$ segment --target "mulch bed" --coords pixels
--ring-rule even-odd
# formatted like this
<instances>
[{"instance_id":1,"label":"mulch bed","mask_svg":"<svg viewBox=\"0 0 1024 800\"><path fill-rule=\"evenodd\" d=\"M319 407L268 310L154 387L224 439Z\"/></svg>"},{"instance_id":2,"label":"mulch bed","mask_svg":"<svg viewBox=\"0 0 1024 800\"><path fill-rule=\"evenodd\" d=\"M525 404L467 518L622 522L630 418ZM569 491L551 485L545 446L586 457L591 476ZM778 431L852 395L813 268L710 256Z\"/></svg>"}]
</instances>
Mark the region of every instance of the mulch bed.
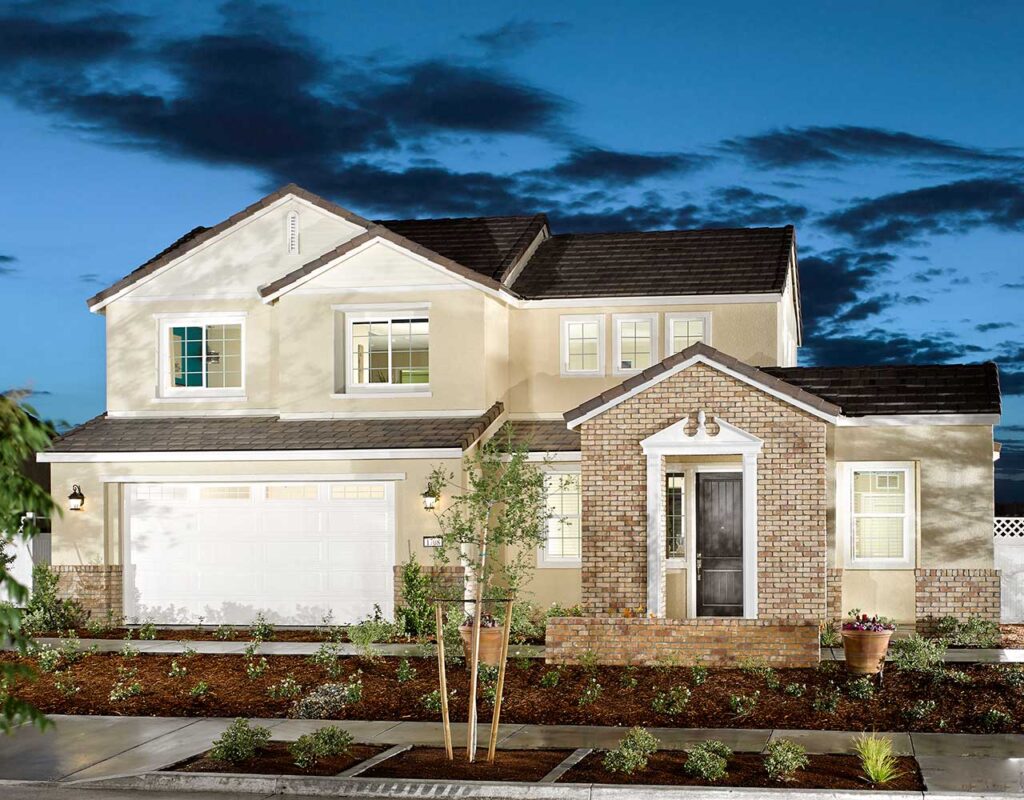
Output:
<instances>
[{"instance_id":1,"label":"mulch bed","mask_svg":"<svg viewBox=\"0 0 1024 800\"><path fill-rule=\"evenodd\" d=\"M486 748L478 750L477 760L472 763L466 761L464 749L456 748L454 761L448 761L443 748L414 747L409 750L386 760L360 775L362 777L408 778L430 780L522 781L527 782L538 782L573 751L562 750L497 750L494 765L486 762Z\"/></svg>"},{"instance_id":2,"label":"mulch bed","mask_svg":"<svg viewBox=\"0 0 1024 800\"><path fill-rule=\"evenodd\" d=\"M329 757L321 760L312 768L303 770L296 766L289 750L289 742L271 741L256 757L242 762L230 763L214 760L203 754L168 768L164 771L232 773L277 775L281 774L295 775L333 776L384 751L387 747L367 745L352 745L347 754Z\"/></svg>"},{"instance_id":3,"label":"mulch bed","mask_svg":"<svg viewBox=\"0 0 1024 800\"><path fill-rule=\"evenodd\" d=\"M911 757L899 757L899 777L883 785L874 785L865 781L858 757L850 755L808 755L810 763L806 769L795 772L792 781L782 782L771 781L764 771L764 756L759 754L737 753L728 759L728 774L720 781L713 783L687 775L683 768L687 757L683 751L660 751L650 758L646 770L629 775L606 772L602 766L603 752L596 752L589 755L560 778L560 783L595 783L738 787L760 787L780 789L876 789L888 791L922 791L925 787L916 760Z\"/></svg>"},{"instance_id":4,"label":"mulch bed","mask_svg":"<svg viewBox=\"0 0 1024 800\"><path fill-rule=\"evenodd\" d=\"M1024 693L1008 685L1000 670L986 665L958 665L971 678L968 686L946 681L936 683L918 674L889 669L884 685L871 700L856 700L846 693L847 678L843 665L828 661L816 669L783 669L776 672L781 687L794 683L807 685L800 698L768 687L764 678L738 669L711 669L706 683L694 685L688 667L643 668L599 667L593 674L602 688L596 703L578 704L591 676L579 667L562 667L556 688L540 688L540 679L553 668L535 660L513 659L509 666L501 721L511 723L683 727L703 727L962 732L1024 732ZM88 655L55 676L81 689L68 697L54 686L55 674L41 674L35 682L19 681L14 693L48 713L163 716L285 717L293 701L269 697L268 688L290 674L306 690L332 680L304 656L267 656L269 668L255 680L247 677L243 655L197 655L188 659L173 655L145 654L127 660L115 653ZM417 674L402 684L395 675L401 659L340 658L345 681L361 670L363 699L344 710L339 719L439 720L440 714L425 707L420 698L437 689L436 661L432 658L409 658ZM669 715L652 710L654 695L676 685L689 687L693 697L681 714ZM108 699L119 665L137 669L143 693L124 701ZM453 721L467 718L468 674L464 667L449 668L449 687L456 692L451 707ZM835 685L842 693L835 713L813 709L815 691ZM749 715L740 717L729 708L731 695L751 696L759 692L759 700ZM1012 722L993 731L981 717L993 708L1009 714ZM920 720L911 719L906 712L917 700L934 700L937 706ZM171 678L168 674L173 659L189 671L184 678ZM201 680L210 684L208 694L193 698L188 691ZM481 701L481 717L489 717L487 706ZM1 660L17 660L9 652Z\"/></svg>"}]
</instances>

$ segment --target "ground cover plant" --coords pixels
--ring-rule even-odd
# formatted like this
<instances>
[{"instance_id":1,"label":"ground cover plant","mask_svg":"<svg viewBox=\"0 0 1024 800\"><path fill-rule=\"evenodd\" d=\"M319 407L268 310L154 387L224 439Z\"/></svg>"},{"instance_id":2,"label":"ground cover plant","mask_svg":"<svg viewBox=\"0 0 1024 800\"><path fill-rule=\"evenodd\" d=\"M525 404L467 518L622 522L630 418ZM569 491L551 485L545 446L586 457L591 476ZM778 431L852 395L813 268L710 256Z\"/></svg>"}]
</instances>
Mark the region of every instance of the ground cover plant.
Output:
<instances>
[{"instance_id":1,"label":"ground cover plant","mask_svg":"<svg viewBox=\"0 0 1024 800\"><path fill-rule=\"evenodd\" d=\"M852 681L840 664L829 663L810 669L775 669L782 688L768 690L763 677L744 670L708 667L703 683L694 686L690 667L553 666L535 658L526 670L514 664L507 669L503 719L511 723L618 725L628 727L784 728L958 732L1024 732L1024 670L1013 665L958 665L971 683L944 681L938 684L918 671L890 667L870 700L857 699L844 689ZM400 682L401 658L382 658L370 663L356 656L337 658L337 677L330 677L306 656L267 656L268 668L256 678L248 677L244 655L140 654L127 660L116 654L88 654L32 681L18 681L14 692L49 713L154 715L159 716L286 717L298 702L311 714L327 718L440 720L436 658L408 658L414 675ZM465 719L468 689L467 669L448 670L452 719ZM657 696L671 697L673 687L688 687L692 699L682 707L654 706ZM731 698L759 698L744 716L737 716ZM580 705L578 700L591 690L592 681L602 687L596 701ZM202 681L208 690L199 697L189 692ZM292 680L303 688L298 696L289 696ZM490 705L480 702L482 719L488 718ZM10 664L20 659L8 652L0 658ZM115 682L122 684L114 701L109 697ZM35 658L20 661L35 668Z\"/></svg>"}]
</instances>

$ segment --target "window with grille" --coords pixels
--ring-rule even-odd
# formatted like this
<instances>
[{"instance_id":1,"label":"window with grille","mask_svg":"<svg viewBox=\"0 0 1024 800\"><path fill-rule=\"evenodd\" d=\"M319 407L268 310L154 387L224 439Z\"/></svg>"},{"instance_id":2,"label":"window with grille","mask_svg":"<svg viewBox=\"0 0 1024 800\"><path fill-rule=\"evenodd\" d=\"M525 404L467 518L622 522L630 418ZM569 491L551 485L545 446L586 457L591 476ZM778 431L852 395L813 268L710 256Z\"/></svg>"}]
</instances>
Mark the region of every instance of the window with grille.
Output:
<instances>
[{"instance_id":1,"label":"window with grille","mask_svg":"<svg viewBox=\"0 0 1024 800\"><path fill-rule=\"evenodd\" d=\"M352 320L349 331L350 377L351 385L367 387L418 385L429 384L429 320L425 317L385 317Z\"/></svg>"},{"instance_id":2,"label":"window with grille","mask_svg":"<svg viewBox=\"0 0 1024 800\"><path fill-rule=\"evenodd\" d=\"M849 567L907 568L913 565L915 558L914 545L916 498L913 464L901 462L881 463L840 463L838 507L841 525L845 527Z\"/></svg>"},{"instance_id":3,"label":"window with grille","mask_svg":"<svg viewBox=\"0 0 1024 800\"><path fill-rule=\"evenodd\" d=\"M241 394L244 385L243 324L239 318L228 321L190 319L166 320L163 326L163 355L164 373L160 381L165 395L200 393L230 395Z\"/></svg>"},{"instance_id":4,"label":"window with grille","mask_svg":"<svg viewBox=\"0 0 1024 800\"><path fill-rule=\"evenodd\" d=\"M681 474L675 475L666 475L665 501L666 505L666 559L681 559L685 557L685 475Z\"/></svg>"},{"instance_id":5,"label":"window with grille","mask_svg":"<svg viewBox=\"0 0 1024 800\"><path fill-rule=\"evenodd\" d=\"M561 317L562 374L567 375L604 375L604 318L600 316L584 316L573 315Z\"/></svg>"},{"instance_id":6,"label":"window with grille","mask_svg":"<svg viewBox=\"0 0 1024 800\"><path fill-rule=\"evenodd\" d=\"M549 516L547 522L547 534L543 557L544 561L550 566L553 562L578 562L581 556L581 536L580 517L581 505L580 476L575 473L553 473L545 476L545 487Z\"/></svg>"},{"instance_id":7,"label":"window with grille","mask_svg":"<svg viewBox=\"0 0 1024 800\"><path fill-rule=\"evenodd\" d=\"M710 343L709 338L710 318L708 314L685 315L675 314L667 316L667 355L677 353L698 342Z\"/></svg>"},{"instance_id":8,"label":"window with grille","mask_svg":"<svg viewBox=\"0 0 1024 800\"><path fill-rule=\"evenodd\" d=\"M654 364L657 349L656 340L657 315L614 315L615 329L615 371L621 373L643 370Z\"/></svg>"}]
</instances>

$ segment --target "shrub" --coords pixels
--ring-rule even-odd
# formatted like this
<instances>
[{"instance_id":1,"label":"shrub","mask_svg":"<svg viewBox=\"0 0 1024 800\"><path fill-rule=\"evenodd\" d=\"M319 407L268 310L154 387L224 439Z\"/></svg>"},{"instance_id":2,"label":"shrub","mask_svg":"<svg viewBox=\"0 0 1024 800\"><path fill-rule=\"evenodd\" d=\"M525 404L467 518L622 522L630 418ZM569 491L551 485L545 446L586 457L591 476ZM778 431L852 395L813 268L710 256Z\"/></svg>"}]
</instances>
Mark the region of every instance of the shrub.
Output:
<instances>
[{"instance_id":1,"label":"shrub","mask_svg":"<svg viewBox=\"0 0 1024 800\"><path fill-rule=\"evenodd\" d=\"M321 618L321 623L313 629L319 640L339 643L345 639L346 630L343 626L333 625L333 612L330 611Z\"/></svg>"},{"instance_id":2,"label":"shrub","mask_svg":"<svg viewBox=\"0 0 1024 800\"><path fill-rule=\"evenodd\" d=\"M86 630L90 637L97 638L111 631L116 625L115 619L112 612L108 611L105 617L101 618L97 617L88 619L85 624Z\"/></svg>"},{"instance_id":3,"label":"shrub","mask_svg":"<svg viewBox=\"0 0 1024 800\"><path fill-rule=\"evenodd\" d=\"M840 698L839 690L835 686L831 685L816 689L814 699L812 702L812 708L816 711L824 713L833 713L837 710Z\"/></svg>"},{"instance_id":4,"label":"shrub","mask_svg":"<svg viewBox=\"0 0 1024 800\"><path fill-rule=\"evenodd\" d=\"M691 678L694 685L699 686L705 683L709 676L709 668L699 661L691 667Z\"/></svg>"},{"instance_id":5,"label":"shrub","mask_svg":"<svg viewBox=\"0 0 1024 800\"><path fill-rule=\"evenodd\" d=\"M421 696L420 702L426 710L436 713L440 713L442 709L441 696L440 691L436 689ZM449 690L448 700L450 705L456 695L456 690Z\"/></svg>"},{"instance_id":6,"label":"shrub","mask_svg":"<svg viewBox=\"0 0 1024 800\"><path fill-rule=\"evenodd\" d=\"M239 763L251 759L266 746L270 738L270 729L257 725L251 725L249 721L243 718L236 718L214 743L208 754L210 758L216 761L232 763Z\"/></svg>"},{"instance_id":7,"label":"shrub","mask_svg":"<svg viewBox=\"0 0 1024 800\"><path fill-rule=\"evenodd\" d=\"M946 681L956 685L965 686L973 683L973 679L971 675L964 671L959 669L945 669L940 677Z\"/></svg>"},{"instance_id":8,"label":"shrub","mask_svg":"<svg viewBox=\"0 0 1024 800\"><path fill-rule=\"evenodd\" d=\"M134 667L129 668L120 665L117 669L117 676L112 686L109 696L110 702L116 702L126 700L142 693L142 685L137 679L138 673L138 669Z\"/></svg>"},{"instance_id":9,"label":"shrub","mask_svg":"<svg viewBox=\"0 0 1024 800\"><path fill-rule=\"evenodd\" d=\"M341 677L344 670L343 663L340 659L340 655L339 646L332 642L324 642L309 659L314 664L320 667L330 679L335 680Z\"/></svg>"},{"instance_id":10,"label":"shrub","mask_svg":"<svg viewBox=\"0 0 1024 800\"><path fill-rule=\"evenodd\" d=\"M258 659L251 659L246 662L245 670L247 676L250 680L254 680L260 677L266 672L269 667L268 661L265 656Z\"/></svg>"},{"instance_id":11,"label":"shrub","mask_svg":"<svg viewBox=\"0 0 1024 800\"><path fill-rule=\"evenodd\" d=\"M38 564L33 567L32 578L32 593L26 606L23 621L23 627L30 632L73 630L83 627L89 615L78 600L58 598L59 576L47 564Z\"/></svg>"},{"instance_id":12,"label":"shrub","mask_svg":"<svg viewBox=\"0 0 1024 800\"><path fill-rule=\"evenodd\" d=\"M836 647L841 646L842 642L841 634L835 621L828 621L821 624L819 632L819 641L821 646L826 647Z\"/></svg>"},{"instance_id":13,"label":"shrub","mask_svg":"<svg viewBox=\"0 0 1024 800\"><path fill-rule=\"evenodd\" d=\"M400 662L396 670L396 678L399 683L404 683L410 681L415 677L417 670L412 666L407 658L403 658Z\"/></svg>"},{"instance_id":14,"label":"shrub","mask_svg":"<svg viewBox=\"0 0 1024 800\"><path fill-rule=\"evenodd\" d=\"M180 655L184 659L190 659L194 657L198 654L195 648L191 647L188 642L180 642L184 646Z\"/></svg>"},{"instance_id":15,"label":"shrub","mask_svg":"<svg viewBox=\"0 0 1024 800\"><path fill-rule=\"evenodd\" d=\"M1013 666L1005 664L1001 664L996 667L999 679L1009 688L1018 689L1024 688L1024 669L1019 666Z\"/></svg>"},{"instance_id":16,"label":"shrub","mask_svg":"<svg viewBox=\"0 0 1024 800\"><path fill-rule=\"evenodd\" d=\"M979 721L984 730L991 732L997 732L1002 731L1009 727L1013 721L1011 715L999 709L991 708L980 716Z\"/></svg>"},{"instance_id":17,"label":"shrub","mask_svg":"<svg viewBox=\"0 0 1024 800\"><path fill-rule=\"evenodd\" d=\"M691 694L689 689L683 686L673 686L666 692L658 692L653 699L652 706L653 710L662 714L675 715L683 712L690 701Z\"/></svg>"},{"instance_id":18,"label":"shrub","mask_svg":"<svg viewBox=\"0 0 1024 800\"><path fill-rule=\"evenodd\" d=\"M139 640L156 640L158 635L157 628L154 622L148 620L139 626L137 633Z\"/></svg>"},{"instance_id":19,"label":"shrub","mask_svg":"<svg viewBox=\"0 0 1024 800\"><path fill-rule=\"evenodd\" d=\"M941 618L937 625L938 638L946 641L951 645L963 647L990 648L1000 647L1001 639L1001 632L997 622L974 615L962 621L950 616Z\"/></svg>"},{"instance_id":20,"label":"shrub","mask_svg":"<svg viewBox=\"0 0 1024 800\"><path fill-rule=\"evenodd\" d=\"M729 701L730 708L737 717L745 717L752 713L758 703L760 692L756 690L753 695L731 695Z\"/></svg>"},{"instance_id":21,"label":"shrub","mask_svg":"<svg viewBox=\"0 0 1024 800\"><path fill-rule=\"evenodd\" d=\"M63 661L68 665L76 663L83 657L83 653L81 649L81 640L74 632L68 631L61 642L60 651Z\"/></svg>"},{"instance_id":22,"label":"shrub","mask_svg":"<svg viewBox=\"0 0 1024 800\"><path fill-rule=\"evenodd\" d=\"M875 693L875 687L871 678L865 676L849 681L846 686L847 694L852 698L859 700L866 701L872 699Z\"/></svg>"},{"instance_id":23,"label":"shrub","mask_svg":"<svg viewBox=\"0 0 1024 800\"><path fill-rule=\"evenodd\" d=\"M727 775L727 760L733 753L723 742L716 740L707 740L696 745L688 751L687 759L683 768L687 774L711 782L718 781Z\"/></svg>"},{"instance_id":24,"label":"shrub","mask_svg":"<svg viewBox=\"0 0 1024 800\"><path fill-rule=\"evenodd\" d=\"M294 703L290 711L290 716L294 718L313 719L327 719L333 717L347 707L358 703L362 696L362 683L361 678L358 673L347 683L328 683L315 688L308 694Z\"/></svg>"},{"instance_id":25,"label":"shrub","mask_svg":"<svg viewBox=\"0 0 1024 800\"><path fill-rule=\"evenodd\" d=\"M373 644L380 642L386 642L402 634L402 629L394 623L386 621L383 617L379 606L374 605L374 612L372 616L349 628L348 635L353 644L359 648L361 657L367 660L375 660L379 657L373 648Z\"/></svg>"},{"instance_id":26,"label":"shrub","mask_svg":"<svg viewBox=\"0 0 1024 800\"><path fill-rule=\"evenodd\" d=\"M603 760L603 767L607 772L629 774L646 769L650 756L657 752L658 740L642 727L634 727L620 740L617 748L606 753Z\"/></svg>"},{"instance_id":27,"label":"shrub","mask_svg":"<svg viewBox=\"0 0 1024 800\"><path fill-rule=\"evenodd\" d=\"M400 575L402 604L396 611L396 624L401 627L407 636L420 637L430 634L435 625L433 608L430 600L432 580L424 571L413 554L409 561L402 565Z\"/></svg>"},{"instance_id":28,"label":"shrub","mask_svg":"<svg viewBox=\"0 0 1024 800\"><path fill-rule=\"evenodd\" d=\"M596 702L600 697L603 690L601 684L592 676L585 686L577 702L580 707L591 705Z\"/></svg>"},{"instance_id":29,"label":"shrub","mask_svg":"<svg viewBox=\"0 0 1024 800\"><path fill-rule=\"evenodd\" d=\"M886 737L879 737L874 733L861 735L854 740L854 748L860 760L862 769L867 779L870 783L878 785L887 783L899 776L897 758L894 754L892 740Z\"/></svg>"},{"instance_id":30,"label":"shrub","mask_svg":"<svg viewBox=\"0 0 1024 800\"><path fill-rule=\"evenodd\" d=\"M177 679L184 678L187 674L187 668L179 664L178 659L172 659L171 665L168 673L168 677Z\"/></svg>"},{"instance_id":31,"label":"shrub","mask_svg":"<svg viewBox=\"0 0 1024 800\"><path fill-rule=\"evenodd\" d=\"M789 781L797 770L804 769L810 764L804 747L794 742L782 738L769 743L765 750L764 766L769 779L776 781Z\"/></svg>"},{"instance_id":32,"label":"shrub","mask_svg":"<svg viewBox=\"0 0 1024 800\"><path fill-rule=\"evenodd\" d=\"M214 637L219 640L224 641L230 640L234 638L235 632L234 628L230 625L222 624L217 627L214 632Z\"/></svg>"},{"instance_id":33,"label":"shrub","mask_svg":"<svg viewBox=\"0 0 1024 800\"><path fill-rule=\"evenodd\" d=\"M250 635L253 640L259 642L271 641L274 637L275 633L274 625L270 623L261 611L250 625Z\"/></svg>"},{"instance_id":34,"label":"shrub","mask_svg":"<svg viewBox=\"0 0 1024 800\"><path fill-rule=\"evenodd\" d=\"M945 641L937 639L933 640L926 639L915 633L904 639L893 641L889 648L889 658L893 666L903 671L930 672L942 667L946 646Z\"/></svg>"},{"instance_id":35,"label":"shrub","mask_svg":"<svg viewBox=\"0 0 1024 800\"><path fill-rule=\"evenodd\" d=\"M739 661L737 666L743 672L763 679L768 673L773 671L771 667L761 658L744 658Z\"/></svg>"},{"instance_id":36,"label":"shrub","mask_svg":"<svg viewBox=\"0 0 1024 800\"><path fill-rule=\"evenodd\" d=\"M636 676L636 667L632 666L626 666L623 670L620 676L620 687L631 690L637 688L639 682Z\"/></svg>"},{"instance_id":37,"label":"shrub","mask_svg":"<svg viewBox=\"0 0 1024 800\"><path fill-rule=\"evenodd\" d=\"M802 697L806 692L807 688L805 683L794 682L787 684L784 688L784 693L793 697Z\"/></svg>"},{"instance_id":38,"label":"shrub","mask_svg":"<svg viewBox=\"0 0 1024 800\"><path fill-rule=\"evenodd\" d=\"M290 745L289 750L297 767L304 770L312 768L322 759L347 753L352 743L352 736L345 730L337 726L328 726L319 729L312 733L302 735L295 742Z\"/></svg>"},{"instance_id":39,"label":"shrub","mask_svg":"<svg viewBox=\"0 0 1024 800\"><path fill-rule=\"evenodd\" d=\"M578 664L586 674L593 675L597 672L599 664L599 657L597 653L588 649L579 655L577 659Z\"/></svg>"},{"instance_id":40,"label":"shrub","mask_svg":"<svg viewBox=\"0 0 1024 800\"><path fill-rule=\"evenodd\" d=\"M919 699L904 710L904 714L910 721L919 721L925 719L936 711L937 707L937 701L930 699Z\"/></svg>"},{"instance_id":41,"label":"shrub","mask_svg":"<svg viewBox=\"0 0 1024 800\"><path fill-rule=\"evenodd\" d=\"M79 692L81 687L75 683L73 679L67 672L54 678L54 687L61 695L67 698L72 697Z\"/></svg>"},{"instance_id":42,"label":"shrub","mask_svg":"<svg viewBox=\"0 0 1024 800\"><path fill-rule=\"evenodd\" d=\"M190 696L194 698L204 697L205 695L209 693L210 687L206 681L200 679L189 691Z\"/></svg>"},{"instance_id":43,"label":"shrub","mask_svg":"<svg viewBox=\"0 0 1024 800\"><path fill-rule=\"evenodd\" d=\"M553 688L557 686L560 680L561 674L558 669L552 669L545 672L540 679L539 684L541 688Z\"/></svg>"},{"instance_id":44,"label":"shrub","mask_svg":"<svg viewBox=\"0 0 1024 800\"><path fill-rule=\"evenodd\" d=\"M36 659L39 670L44 673L50 673L56 671L59 667L63 659L62 652L47 645L43 645L36 653Z\"/></svg>"},{"instance_id":45,"label":"shrub","mask_svg":"<svg viewBox=\"0 0 1024 800\"><path fill-rule=\"evenodd\" d=\"M291 699L296 697L301 693L302 687L296 680L293 675L289 674L277 683L269 686L267 690L269 695L272 699Z\"/></svg>"},{"instance_id":46,"label":"shrub","mask_svg":"<svg viewBox=\"0 0 1024 800\"><path fill-rule=\"evenodd\" d=\"M138 657L140 652L137 648L133 647L130 642L126 640L120 651L120 654L123 659L130 659Z\"/></svg>"}]
</instances>

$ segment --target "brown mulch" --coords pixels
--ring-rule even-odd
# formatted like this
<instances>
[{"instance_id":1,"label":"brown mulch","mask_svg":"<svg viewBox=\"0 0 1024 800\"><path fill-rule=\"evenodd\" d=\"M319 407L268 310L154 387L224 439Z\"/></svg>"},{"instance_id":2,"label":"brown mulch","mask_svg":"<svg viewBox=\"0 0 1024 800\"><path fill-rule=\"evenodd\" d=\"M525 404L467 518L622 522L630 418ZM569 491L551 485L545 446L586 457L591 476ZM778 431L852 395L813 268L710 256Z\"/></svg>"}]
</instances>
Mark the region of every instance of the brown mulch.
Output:
<instances>
[{"instance_id":1,"label":"brown mulch","mask_svg":"<svg viewBox=\"0 0 1024 800\"><path fill-rule=\"evenodd\" d=\"M687 756L681 751L660 751L650 758L647 769L630 775L606 772L602 766L603 752L591 753L558 780L563 783L598 783L739 787L756 787L794 789L879 789L887 791L923 791L925 788L917 762L913 757L899 757L899 777L883 785L870 784L864 779L858 757L851 755L807 755L810 762L807 768L794 773L793 780L782 783L770 780L764 770L764 756L759 754L737 753L728 759L727 774L722 780L714 783L689 776L683 769Z\"/></svg>"},{"instance_id":2,"label":"brown mulch","mask_svg":"<svg viewBox=\"0 0 1024 800\"><path fill-rule=\"evenodd\" d=\"M1002 637L1001 647L1006 648L1024 648L1024 624L1004 624L1000 626Z\"/></svg>"},{"instance_id":3,"label":"brown mulch","mask_svg":"<svg viewBox=\"0 0 1024 800\"><path fill-rule=\"evenodd\" d=\"M490 764L486 762L487 748L478 750L477 760L471 763L466 761L464 750L456 749L454 761L448 761L443 748L423 747L415 747L382 762L364 773L359 777L409 778L429 780L457 780L537 782L568 756L572 750L500 750L496 752L495 763Z\"/></svg>"},{"instance_id":4,"label":"brown mulch","mask_svg":"<svg viewBox=\"0 0 1024 800\"><path fill-rule=\"evenodd\" d=\"M644 668L599 667L594 674L602 689L596 702L582 706L578 703L590 677L581 667L562 667L556 688L540 688L540 678L554 667L535 661L512 660L508 669L501 721L511 723L669 727L703 727L962 732L990 732L980 716L993 707L1009 714L1013 721L1002 731L1024 733L1024 692L1009 687L1000 670L987 665L963 665L971 684L935 683L919 675L891 669L871 700L854 700L844 691L848 678L841 664L829 661L816 669L783 669L776 672L781 687L794 682L808 687L801 698L768 688L765 679L737 669L712 669L705 684L694 686L688 667ZM332 680L304 656L268 656L269 669L256 679L248 678L243 655L199 655L186 659L179 655L144 654L128 659L115 653L89 655L57 674L63 683L77 685L81 690L69 697L56 690L53 674L40 674L35 682L18 681L14 693L47 713L161 716L285 717L293 701L268 697L267 688L291 674L306 690ZM361 670L363 699L345 710L338 718L397 720L439 720L440 714L425 708L420 698L438 688L435 658L409 658L417 675L401 684L395 675L401 659L383 658L371 662L355 657L340 658L345 681ZM651 708L655 695L675 685L689 687L692 700L678 716L658 713ZM463 666L448 669L449 688L456 691L451 707L453 721L467 718L468 673ZM142 694L122 701L108 699L119 666L137 669ZM834 685L844 692L834 713L813 710L814 691ZM752 713L740 718L730 709L730 696L760 694ZM938 706L921 720L911 721L904 713L916 700L934 700ZM167 676L173 659L189 671L183 679ZM188 691L201 680L210 684L207 695L195 698ZM636 679L636 688L623 685L623 678ZM16 661L16 655L5 653L0 661ZM488 717L488 707L481 701L481 717Z\"/></svg>"},{"instance_id":5,"label":"brown mulch","mask_svg":"<svg viewBox=\"0 0 1024 800\"><path fill-rule=\"evenodd\" d=\"M229 763L209 758L205 753L167 768L166 771L260 774L276 775L281 774L298 775L333 776L384 751L387 747L366 745L352 745L347 753L322 759L314 767L304 770L296 766L289 750L289 742L272 741L252 759L236 763Z\"/></svg>"}]
</instances>

